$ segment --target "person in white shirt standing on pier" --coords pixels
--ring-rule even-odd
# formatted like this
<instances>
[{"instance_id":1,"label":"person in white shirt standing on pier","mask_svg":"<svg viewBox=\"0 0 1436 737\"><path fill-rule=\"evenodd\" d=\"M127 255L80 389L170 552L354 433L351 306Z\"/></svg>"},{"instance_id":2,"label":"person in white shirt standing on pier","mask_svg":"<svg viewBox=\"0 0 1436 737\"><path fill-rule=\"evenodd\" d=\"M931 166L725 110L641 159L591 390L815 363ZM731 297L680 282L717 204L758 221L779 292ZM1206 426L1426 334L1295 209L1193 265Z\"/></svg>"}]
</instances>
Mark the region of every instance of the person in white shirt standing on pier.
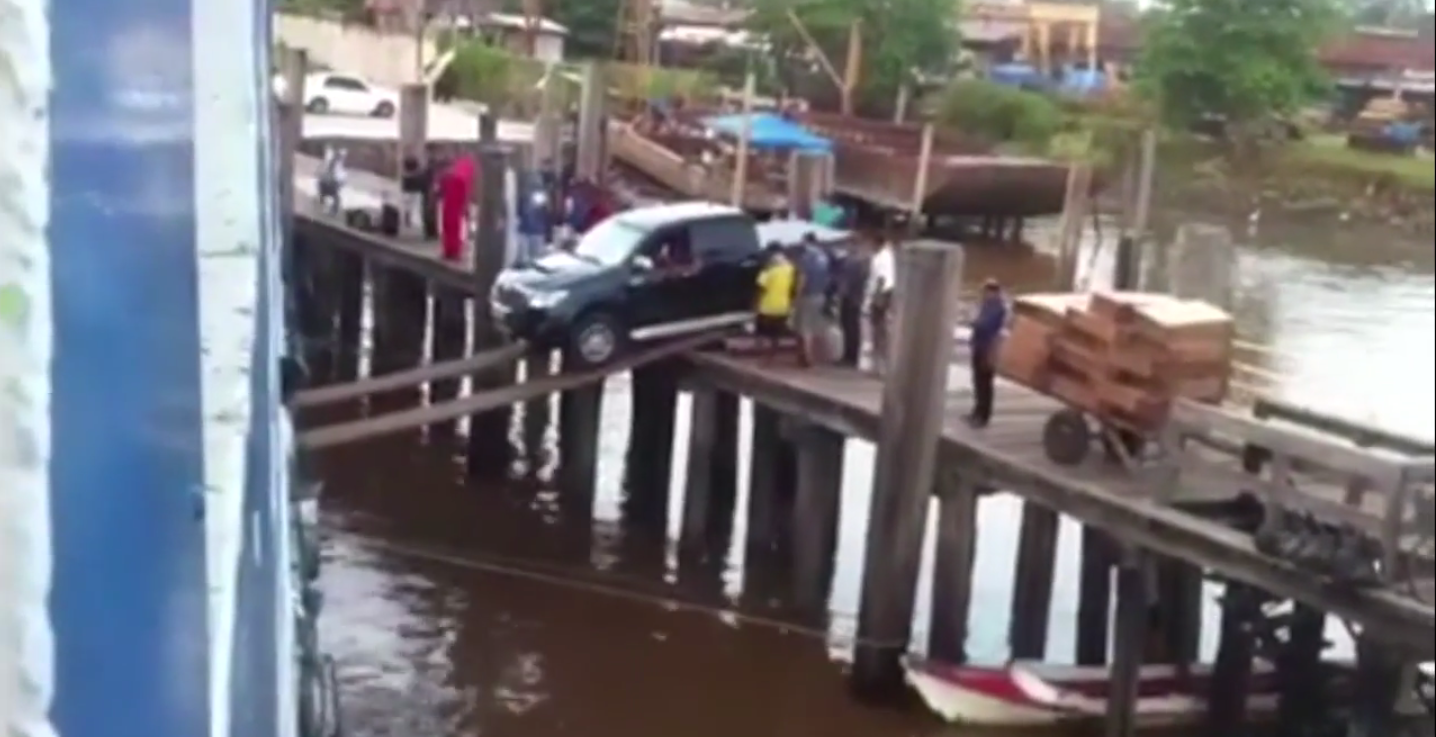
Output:
<instances>
[{"instance_id":1,"label":"person in white shirt standing on pier","mask_svg":"<svg viewBox=\"0 0 1436 737\"><path fill-rule=\"evenodd\" d=\"M891 314L896 285L895 246L890 238L886 238L869 263L866 311L868 317L870 340L872 347L874 371L880 375L887 373L889 356L889 342Z\"/></svg>"},{"instance_id":2,"label":"person in white shirt standing on pier","mask_svg":"<svg viewBox=\"0 0 1436 737\"><path fill-rule=\"evenodd\" d=\"M339 215L342 211L342 190L346 176L345 163L345 150L333 147L326 147L318 178L318 193L321 207L331 215Z\"/></svg>"}]
</instances>

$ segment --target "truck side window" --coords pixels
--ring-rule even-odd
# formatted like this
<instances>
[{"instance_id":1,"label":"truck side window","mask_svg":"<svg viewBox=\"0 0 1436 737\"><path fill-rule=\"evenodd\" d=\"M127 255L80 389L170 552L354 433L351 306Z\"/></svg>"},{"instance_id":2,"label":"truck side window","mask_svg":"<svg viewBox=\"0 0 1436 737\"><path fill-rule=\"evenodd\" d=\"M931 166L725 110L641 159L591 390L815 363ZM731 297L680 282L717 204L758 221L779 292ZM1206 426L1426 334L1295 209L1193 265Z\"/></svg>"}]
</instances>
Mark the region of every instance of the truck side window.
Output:
<instances>
[{"instance_id":1,"label":"truck side window","mask_svg":"<svg viewBox=\"0 0 1436 737\"><path fill-rule=\"evenodd\" d=\"M723 218L704 221L694 224L690 229L694 246L697 256L705 262L739 260L754 250L755 234L752 223L743 218Z\"/></svg>"},{"instance_id":2,"label":"truck side window","mask_svg":"<svg viewBox=\"0 0 1436 737\"><path fill-rule=\"evenodd\" d=\"M694 253L688 228L678 227L679 228L666 229L648 243L644 248L644 255L649 256L660 269L684 268L694 263Z\"/></svg>"}]
</instances>

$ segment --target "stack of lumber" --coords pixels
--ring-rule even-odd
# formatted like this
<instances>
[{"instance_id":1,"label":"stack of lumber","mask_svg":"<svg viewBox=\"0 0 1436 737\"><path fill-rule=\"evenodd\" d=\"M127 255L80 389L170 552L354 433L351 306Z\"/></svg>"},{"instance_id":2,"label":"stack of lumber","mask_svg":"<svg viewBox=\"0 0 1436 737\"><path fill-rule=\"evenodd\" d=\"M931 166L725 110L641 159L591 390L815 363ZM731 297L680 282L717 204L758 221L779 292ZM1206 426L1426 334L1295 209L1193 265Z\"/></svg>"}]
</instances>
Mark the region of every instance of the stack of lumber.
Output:
<instances>
[{"instance_id":1,"label":"stack of lumber","mask_svg":"<svg viewBox=\"0 0 1436 737\"><path fill-rule=\"evenodd\" d=\"M1218 403L1224 399L1230 376L1235 327L1230 313L1204 302L1148 293L1030 294L1015 301L1014 317L998 358L997 372L1005 378L1051 396L1115 426L1144 433L1154 430L1162 423L1173 398Z\"/></svg>"}]
</instances>

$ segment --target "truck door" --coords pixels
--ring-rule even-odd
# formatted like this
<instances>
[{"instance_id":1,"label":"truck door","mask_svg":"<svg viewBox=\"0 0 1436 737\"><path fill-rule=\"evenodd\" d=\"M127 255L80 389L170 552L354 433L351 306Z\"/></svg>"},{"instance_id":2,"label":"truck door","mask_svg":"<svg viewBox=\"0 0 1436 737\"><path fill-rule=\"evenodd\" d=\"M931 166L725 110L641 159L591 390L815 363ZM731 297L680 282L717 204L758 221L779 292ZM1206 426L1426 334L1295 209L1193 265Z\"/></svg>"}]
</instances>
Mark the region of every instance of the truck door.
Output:
<instances>
[{"instance_id":1,"label":"truck door","mask_svg":"<svg viewBox=\"0 0 1436 737\"><path fill-rule=\"evenodd\" d=\"M674 255L683 252L692 253L689 227L681 225L667 227L649 237L638 253L645 267L635 269L629 278L626 294L632 338L639 341L673 336L687 332L689 321L699 313L693 294L701 280L699 274L678 268Z\"/></svg>"},{"instance_id":2,"label":"truck door","mask_svg":"<svg viewBox=\"0 0 1436 737\"><path fill-rule=\"evenodd\" d=\"M696 313L705 316L725 316L752 313L756 297L756 278L762 266L763 257L753 222L748 217L730 217L699 222L692 227L695 250L703 267L695 288L701 290L700 304L695 308Z\"/></svg>"}]
</instances>

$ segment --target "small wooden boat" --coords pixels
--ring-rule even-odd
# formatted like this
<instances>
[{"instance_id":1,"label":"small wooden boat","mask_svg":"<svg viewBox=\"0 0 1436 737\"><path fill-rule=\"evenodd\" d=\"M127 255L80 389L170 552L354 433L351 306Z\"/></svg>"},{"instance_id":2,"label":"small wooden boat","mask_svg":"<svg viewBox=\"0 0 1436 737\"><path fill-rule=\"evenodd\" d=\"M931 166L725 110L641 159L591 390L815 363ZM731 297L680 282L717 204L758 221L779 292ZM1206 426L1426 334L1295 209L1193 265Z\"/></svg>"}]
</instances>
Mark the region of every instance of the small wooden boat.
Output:
<instances>
[{"instance_id":1,"label":"small wooden boat","mask_svg":"<svg viewBox=\"0 0 1436 737\"><path fill-rule=\"evenodd\" d=\"M1106 667L1088 667L1017 661L1005 666L957 666L913 659L905 664L907 680L933 712L948 722L978 726L1017 727L1100 720L1105 716L1110 675ZM1140 672L1136 722L1140 728L1185 726L1197 722L1205 715L1205 697L1211 682L1210 666L1196 665L1184 676L1171 666L1143 666ZM1253 670L1247 715L1249 719L1271 718L1277 708L1277 681L1271 665L1258 661Z\"/></svg>"}]
</instances>

